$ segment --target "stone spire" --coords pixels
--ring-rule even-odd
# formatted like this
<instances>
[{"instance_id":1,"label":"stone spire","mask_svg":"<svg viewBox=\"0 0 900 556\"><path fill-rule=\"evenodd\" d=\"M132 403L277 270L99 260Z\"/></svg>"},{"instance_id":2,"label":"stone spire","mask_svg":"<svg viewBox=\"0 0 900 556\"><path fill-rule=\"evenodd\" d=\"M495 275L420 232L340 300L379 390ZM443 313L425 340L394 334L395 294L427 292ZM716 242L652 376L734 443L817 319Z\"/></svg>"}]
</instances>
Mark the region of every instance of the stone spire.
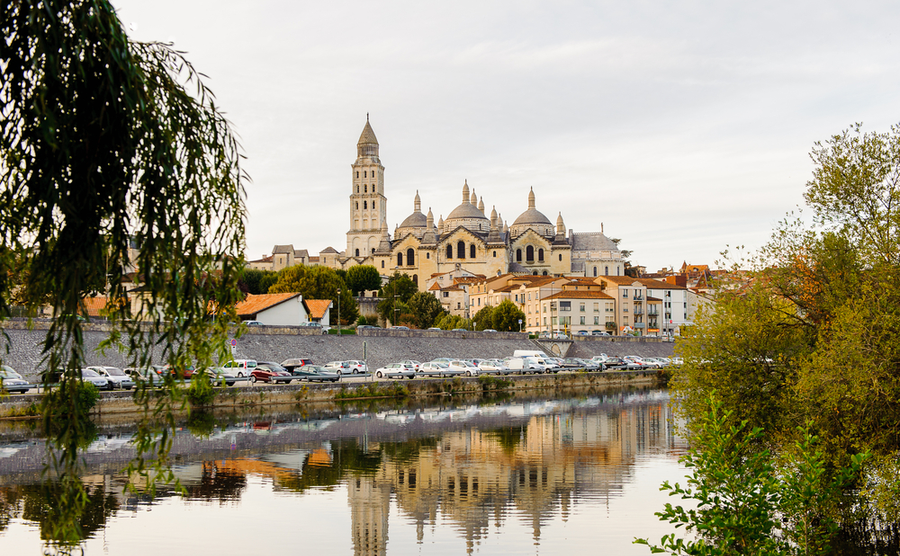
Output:
<instances>
[{"instance_id":1,"label":"stone spire","mask_svg":"<svg viewBox=\"0 0 900 556\"><path fill-rule=\"evenodd\" d=\"M563 219L560 211L557 221L557 235L564 235L565 233L565 227Z\"/></svg>"},{"instance_id":2,"label":"stone spire","mask_svg":"<svg viewBox=\"0 0 900 556\"><path fill-rule=\"evenodd\" d=\"M434 225L434 220L432 211L430 207L429 208L426 219L426 228L422 238L422 244L435 244L437 240Z\"/></svg>"},{"instance_id":3,"label":"stone spire","mask_svg":"<svg viewBox=\"0 0 900 556\"><path fill-rule=\"evenodd\" d=\"M499 223L498 214L495 207L493 207L490 218L490 230L487 239L488 243L500 243L502 240L500 233L500 228Z\"/></svg>"},{"instance_id":4,"label":"stone spire","mask_svg":"<svg viewBox=\"0 0 900 556\"><path fill-rule=\"evenodd\" d=\"M444 226L444 222L442 216L442 214L439 218L439 220L437 226L439 232L442 233L443 233Z\"/></svg>"},{"instance_id":5,"label":"stone spire","mask_svg":"<svg viewBox=\"0 0 900 556\"><path fill-rule=\"evenodd\" d=\"M467 183L467 180L465 180L462 192L462 204L465 204L469 202L469 187Z\"/></svg>"},{"instance_id":6,"label":"stone spire","mask_svg":"<svg viewBox=\"0 0 900 556\"><path fill-rule=\"evenodd\" d=\"M478 204L478 208L483 214L485 210L485 205L483 201L483 198L480 198Z\"/></svg>"},{"instance_id":7,"label":"stone spire","mask_svg":"<svg viewBox=\"0 0 900 556\"><path fill-rule=\"evenodd\" d=\"M470 202L473 206L477 206L478 202L478 198L473 187L471 195Z\"/></svg>"},{"instance_id":8,"label":"stone spire","mask_svg":"<svg viewBox=\"0 0 900 556\"><path fill-rule=\"evenodd\" d=\"M495 205L492 209L492 210L490 218L491 222L491 227L492 229L496 227L497 225L498 214L496 210Z\"/></svg>"},{"instance_id":9,"label":"stone spire","mask_svg":"<svg viewBox=\"0 0 900 556\"><path fill-rule=\"evenodd\" d=\"M414 200L414 212L421 212L421 202L419 194L417 189L416 194Z\"/></svg>"},{"instance_id":10,"label":"stone spire","mask_svg":"<svg viewBox=\"0 0 900 556\"><path fill-rule=\"evenodd\" d=\"M430 206L427 215L427 221L426 226L429 230L434 228L434 223L433 214L431 209Z\"/></svg>"},{"instance_id":11,"label":"stone spire","mask_svg":"<svg viewBox=\"0 0 900 556\"><path fill-rule=\"evenodd\" d=\"M533 210L536 208L535 197L533 190L533 186L528 195L528 208L529 210Z\"/></svg>"}]
</instances>

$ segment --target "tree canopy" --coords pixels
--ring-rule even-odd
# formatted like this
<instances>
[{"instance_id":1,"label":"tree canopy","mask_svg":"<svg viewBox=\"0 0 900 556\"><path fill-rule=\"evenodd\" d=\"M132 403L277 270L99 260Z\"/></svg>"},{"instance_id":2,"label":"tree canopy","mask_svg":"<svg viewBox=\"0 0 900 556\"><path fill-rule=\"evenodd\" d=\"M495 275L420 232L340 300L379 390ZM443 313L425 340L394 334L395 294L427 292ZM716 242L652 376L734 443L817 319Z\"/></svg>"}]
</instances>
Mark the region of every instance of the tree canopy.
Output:
<instances>
[{"instance_id":1,"label":"tree canopy","mask_svg":"<svg viewBox=\"0 0 900 556\"><path fill-rule=\"evenodd\" d=\"M356 265L347 270L345 281L355 295L359 295L363 292L369 290L379 290L381 287L381 277L378 271L374 266L368 265Z\"/></svg>"},{"instance_id":2,"label":"tree canopy","mask_svg":"<svg viewBox=\"0 0 900 556\"><path fill-rule=\"evenodd\" d=\"M278 274L278 280L269 288L268 293L275 293L298 292L306 299L327 299L333 301L334 305L330 314L330 323L336 325L338 317L338 298L340 298L340 317L342 325L355 322L359 315L358 306L350 290L339 275L332 269L322 266L295 265L281 270Z\"/></svg>"},{"instance_id":3,"label":"tree canopy","mask_svg":"<svg viewBox=\"0 0 900 556\"><path fill-rule=\"evenodd\" d=\"M872 455L855 492L863 496L856 506L872 528L900 521L900 505L893 502L900 485L897 472L900 467L900 383L897 372L900 367L900 231L898 209L900 178L900 126L885 133L863 132L859 125L814 145L811 156L816 166L804 196L814 215L812 226L799 217L779 223L769 243L746 262L752 269L735 281L740 287L719 292L714 309L701 313L676 347L686 360L673 383L689 423L700 423L706 397L715 390L733 423L744 422L767 431L767 441L788 448L796 442L797 426L807 426L818 438L831 470L847 466L855 454L870 450Z\"/></svg>"},{"instance_id":4,"label":"tree canopy","mask_svg":"<svg viewBox=\"0 0 900 556\"><path fill-rule=\"evenodd\" d=\"M410 320L411 315L407 304L411 297L419 291L416 285L406 274L396 272L390 278L387 284L384 285L378 295L383 298L378 304L377 309L379 316L386 322L391 321L395 326L402 321L406 322Z\"/></svg>"},{"instance_id":5,"label":"tree canopy","mask_svg":"<svg viewBox=\"0 0 900 556\"><path fill-rule=\"evenodd\" d=\"M417 292L408 300L407 305L411 318L415 327L421 329L426 329L434 326L435 320L446 312L439 301L434 295L427 292Z\"/></svg>"}]
</instances>

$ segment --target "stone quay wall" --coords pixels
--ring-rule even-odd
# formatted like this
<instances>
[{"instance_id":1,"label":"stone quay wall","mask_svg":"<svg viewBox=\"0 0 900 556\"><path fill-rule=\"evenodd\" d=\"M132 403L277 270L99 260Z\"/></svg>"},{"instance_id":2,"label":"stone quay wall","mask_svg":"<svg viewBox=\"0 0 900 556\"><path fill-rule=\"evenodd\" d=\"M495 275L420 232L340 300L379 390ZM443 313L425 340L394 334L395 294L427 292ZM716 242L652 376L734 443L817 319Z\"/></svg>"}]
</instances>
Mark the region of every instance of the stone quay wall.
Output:
<instances>
[{"instance_id":1,"label":"stone quay wall","mask_svg":"<svg viewBox=\"0 0 900 556\"><path fill-rule=\"evenodd\" d=\"M363 329L359 335L323 335L296 327L261 326L257 327L243 327L241 335L234 334L233 357L280 362L292 357L310 357L314 363L321 364L336 360L366 360L370 370L406 359L425 361L440 357L477 358L501 358L512 355L515 350L541 350L553 355L588 358L605 353L610 356L636 355L643 356L672 356L674 344L653 338L613 337L590 337L556 341L529 340L526 334L514 333L465 332L374 329ZM9 320L3 323L3 328L9 339L9 353L0 352L0 359L34 382L39 381L42 344L49 322ZM122 353L114 350L100 351L99 344L108 337L108 326L102 323L85 323L84 340L87 364L126 367L128 363ZM162 364L161 356L156 361Z\"/></svg>"}]
</instances>

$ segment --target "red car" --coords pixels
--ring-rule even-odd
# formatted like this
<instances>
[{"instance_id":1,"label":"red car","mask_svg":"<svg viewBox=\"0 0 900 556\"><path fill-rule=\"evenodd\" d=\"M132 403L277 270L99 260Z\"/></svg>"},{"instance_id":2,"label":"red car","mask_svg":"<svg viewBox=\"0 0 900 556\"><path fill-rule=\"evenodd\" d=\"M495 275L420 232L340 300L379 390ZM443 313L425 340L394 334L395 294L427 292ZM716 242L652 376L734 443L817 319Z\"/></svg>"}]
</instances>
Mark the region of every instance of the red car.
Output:
<instances>
[{"instance_id":1,"label":"red car","mask_svg":"<svg viewBox=\"0 0 900 556\"><path fill-rule=\"evenodd\" d=\"M289 383L294 377L288 372L283 370L271 368L260 363L251 373L250 379L252 383L259 381L270 383Z\"/></svg>"}]
</instances>

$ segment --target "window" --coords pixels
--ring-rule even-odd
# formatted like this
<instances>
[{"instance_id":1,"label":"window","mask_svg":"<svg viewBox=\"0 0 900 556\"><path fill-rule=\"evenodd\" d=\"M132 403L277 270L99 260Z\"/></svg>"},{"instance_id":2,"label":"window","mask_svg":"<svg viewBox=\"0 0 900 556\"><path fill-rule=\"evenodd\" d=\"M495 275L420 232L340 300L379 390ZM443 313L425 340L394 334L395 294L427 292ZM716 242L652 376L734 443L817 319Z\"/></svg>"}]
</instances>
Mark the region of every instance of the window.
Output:
<instances>
[{"instance_id":1,"label":"window","mask_svg":"<svg viewBox=\"0 0 900 556\"><path fill-rule=\"evenodd\" d=\"M407 265L409 266L413 266L415 262L415 256L414 251L412 248L408 248L407 251L406 255L407 259Z\"/></svg>"},{"instance_id":2,"label":"window","mask_svg":"<svg viewBox=\"0 0 900 556\"><path fill-rule=\"evenodd\" d=\"M417 274L414 274L412 278L413 283L416 285L418 285L418 278Z\"/></svg>"},{"instance_id":3,"label":"window","mask_svg":"<svg viewBox=\"0 0 900 556\"><path fill-rule=\"evenodd\" d=\"M449 297L449 292L442 292L443 297Z\"/></svg>"},{"instance_id":4,"label":"window","mask_svg":"<svg viewBox=\"0 0 900 556\"><path fill-rule=\"evenodd\" d=\"M355 204L356 211L357 210L359 209L358 200Z\"/></svg>"},{"instance_id":5,"label":"window","mask_svg":"<svg viewBox=\"0 0 900 556\"><path fill-rule=\"evenodd\" d=\"M493 251L493 257L496 258L497 256L497 252L495 251Z\"/></svg>"},{"instance_id":6,"label":"window","mask_svg":"<svg viewBox=\"0 0 900 556\"><path fill-rule=\"evenodd\" d=\"M571 309L571 302L569 301L559 301L560 311L570 311Z\"/></svg>"},{"instance_id":7,"label":"window","mask_svg":"<svg viewBox=\"0 0 900 556\"><path fill-rule=\"evenodd\" d=\"M594 303L593 305L593 309L595 313L598 313L599 311L599 303Z\"/></svg>"},{"instance_id":8,"label":"window","mask_svg":"<svg viewBox=\"0 0 900 556\"><path fill-rule=\"evenodd\" d=\"M429 259L430 261L430 252L426 252L426 259Z\"/></svg>"},{"instance_id":9,"label":"window","mask_svg":"<svg viewBox=\"0 0 900 556\"><path fill-rule=\"evenodd\" d=\"M474 244L471 244L470 247L470 257L471 259L475 259L476 257L476 248Z\"/></svg>"},{"instance_id":10,"label":"window","mask_svg":"<svg viewBox=\"0 0 900 556\"><path fill-rule=\"evenodd\" d=\"M461 259L465 259L465 245L463 241L459 241L457 245L457 258Z\"/></svg>"},{"instance_id":11,"label":"window","mask_svg":"<svg viewBox=\"0 0 900 556\"><path fill-rule=\"evenodd\" d=\"M581 304L580 302L580 312L585 312L586 310L586 304L582 302Z\"/></svg>"},{"instance_id":12,"label":"window","mask_svg":"<svg viewBox=\"0 0 900 556\"><path fill-rule=\"evenodd\" d=\"M599 325L599 316L595 316L594 319L594 325Z\"/></svg>"},{"instance_id":13,"label":"window","mask_svg":"<svg viewBox=\"0 0 900 556\"><path fill-rule=\"evenodd\" d=\"M607 265L605 268L604 275L607 276L609 275L609 270Z\"/></svg>"},{"instance_id":14,"label":"window","mask_svg":"<svg viewBox=\"0 0 900 556\"><path fill-rule=\"evenodd\" d=\"M543 249L539 249L538 252L538 260L539 262L543 262L544 260L544 251Z\"/></svg>"},{"instance_id":15,"label":"window","mask_svg":"<svg viewBox=\"0 0 900 556\"><path fill-rule=\"evenodd\" d=\"M359 187L359 185L357 185L356 189L356 193L359 193L360 192Z\"/></svg>"},{"instance_id":16,"label":"window","mask_svg":"<svg viewBox=\"0 0 900 556\"><path fill-rule=\"evenodd\" d=\"M373 254L374 256L375 250L374 246L372 249L371 247L371 254Z\"/></svg>"},{"instance_id":17,"label":"window","mask_svg":"<svg viewBox=\"0 0 900 556\"><path fill-rule=\"evenodd\" d=\"M526 261L529 262L533 262L534 260L534 250L533 246L527 246L526 249Z\"/></svg>"},{"instance_id":18,"label":"window","mask_svg":"<svg viewBox=\"0 0 900 556\"><path fill-rule=\"evenodd\" d=\"M356 171L355 176L357 178L359 178L359 173L360 172Z\"/></svg>"},{"instance_id":19,"label":"window","mask_svg":"<svg viewBox=\"0 0 900 556\"><path fill-rule=\"evenodd\" d=\"M368 193L367 192L367 184L364 184L364 192Z\"/></svg>"},{"instance_id":20,"label":"window","mask_svg":"<svg viewBox=\"0 0 900 556\"><path fill-rule=\"evenodd\" d=\"M368 172L364 171L364 178L367 177L367 173Z\"/></svg>"},{"instance_id":21,"label":"window","mask_svg":"<svg viewBox=\"0 0 900 556\"><path fill-rule=\"evenodd\" d=\"M597 267L595 265L593 268L593 276L596 277L597 277L598 273Z\"/></svg>"},{"instance_id":22,"label":"window","mask_svg":"<svg viewBox=\"0 0 900 556\"><path fill-rule=\"evenodd\" d=\"M585 316L581 316L580 319L580 325L584 325L586 324L585 320Z\"/></svg>"},{"instance_id":23,"label":"window","mask_svg":"<svg viewBox=\"0 0 900 556\"><path fill-rule=\"evenodd\" d=\"M516 252L516 260L517 262L521 262L522 260L522 254L521 249L517 249Z\"/></svg>"},{"instance_id":24,"label":"window","mask_svg":"<svg viewBox=\"0 0 900 556\"><path fill-rule=\"evenodd\" d=\"M547 276L548 275L548 271L544 270L543 273L544 276Z\"/></svg>"},{"instance_id":25,"label":"window","mask_svg":"<svg viewBox=\"0 0 900 556\"><path fill-rule=\"evenodd\" d=\"M355 256L359 257L360 253L360 250L359 249L355 249Z\"/></svg>"},{"instance_id":26,"label":"window","mask_svg":"<svg viewBox=\"0 0 900 556\"><path fill-rule=\"evenodd\" d=\"M622 290L622 297L627 299L628 297L628 290L624 288Z\"/></svg>"},{"instance_id":27,"label":"window","mask_svg":"<svg viewBox=\"0 0 900 556\"><path fill-rule=\"evenodd\" d=\"M453 251L452 250L452 245L447 245L446 250L446 258L451 260Z\"/></svg>"},{"instance_id":28,"label":"window","mask_svg":"<svg viewBox=\"0 0 900 556\"><path fill-rule=\"evenodd\" d=\"M381 263L381 268L385 268L385 261L382 260ZM374 254L374 250L373 248L373 252Z\"/></svg>"},{"instance_id":29,"label":"window","mask_svg":"<svg viewBox=\"0 0 900 556\"><path fill-rule=\"evenodd\" d=\"M364 209L367 209L367 201L364 201Z\"/></svg>"}]
</instances>

